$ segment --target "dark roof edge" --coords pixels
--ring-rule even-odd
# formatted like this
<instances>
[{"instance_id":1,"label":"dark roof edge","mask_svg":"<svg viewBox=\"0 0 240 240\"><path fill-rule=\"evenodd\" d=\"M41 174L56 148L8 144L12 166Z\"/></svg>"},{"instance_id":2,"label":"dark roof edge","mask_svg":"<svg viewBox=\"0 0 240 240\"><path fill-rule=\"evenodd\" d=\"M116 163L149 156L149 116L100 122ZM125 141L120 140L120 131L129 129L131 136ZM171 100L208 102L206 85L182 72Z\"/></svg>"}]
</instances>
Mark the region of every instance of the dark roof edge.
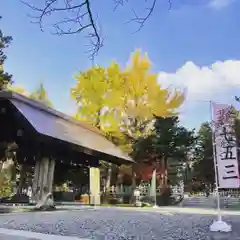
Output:
<instances>
[{"instance_id":1,"label":"dark roof edge","mask_svg":"<svg viewBox=\"0 0 240 240\"><path fill-rule=\"evenodd\" d=\"M28 105L32 106L39 109L39 110L47 112L55 116L63 119L72 123L80 126L90 131L105 137L103 133L99 130L96 128L94 132L90 127L88 129L87 125L85 128L84 124L81 124L81 122L68 115L61 112L45 105L40 102L33 99L31 99L23 95L10 90L3 90L1 91L0 92L0 98L11 99L15 100L19 100L23 102ZM90 126L93 128L95 127Z\"/></svg>"}]
</instances>

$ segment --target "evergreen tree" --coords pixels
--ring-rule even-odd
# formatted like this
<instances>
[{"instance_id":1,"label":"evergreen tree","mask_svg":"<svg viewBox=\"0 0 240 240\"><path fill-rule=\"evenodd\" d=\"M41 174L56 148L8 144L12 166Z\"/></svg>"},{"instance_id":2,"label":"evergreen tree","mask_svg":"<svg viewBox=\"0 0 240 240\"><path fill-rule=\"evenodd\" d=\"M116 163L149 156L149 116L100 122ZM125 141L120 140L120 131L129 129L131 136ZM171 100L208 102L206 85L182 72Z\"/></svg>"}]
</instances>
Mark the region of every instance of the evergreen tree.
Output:
<instances>
[{"instance_id":1,"label":"evergreen tree","mask_svg":"<svg viewBox=\"0 0 240 240\"><path fill-rule=\"evenodd\" d=\"M207 184L213 184L215 180L214 169L213 151L212 138L212 130L210 125L207 121L201 125L198 135L197 145L193 155L194 155L194 158L195 162L193 166L193 174L195 178L199 181L202 181Z\"/></svg>"},{"instance_id":2,"label":"evergreen tree","mask_svg":"<svg viewBox=\"0 0 240 240\"><path fill-rule=\"evenodd\" d=\"M4 71L4 64L7 58L6 53L5 55L5 50L10 44L12 40L12 37L10 36L5 36L0 28L0 89L3 89L8 83L12 83L12 75ZM0 21L2 17L0 15Z\"/></svg>"},{"instance_id":3,"label":"evergreen tree","mask_svg":"<svg viewBox=\"0 0 240 240\"><path fill-rule=\"evenodd\" d=\"M169 166L175 166L176 170L172 175L177 175L178 168L188 161L188 154L192 149L195 143L194 131L187 129L180 125L178 117L172 117L166 118L160 117L156 117L153 132L152 134L146 137L140 138L135 142L133 150L133 157L138 163L143 161L147 163L152 164L158 161L161 165L162 170L164 175L163 184L168 185L169 180L172 185L177 179L173 176L169 179L168 178L169 171Z\"/></svg>"},{"instance_id":4,"label":"evergreen tree","mask_svg":"<svg viewBox=\"0 0 240 240\"><path fill-rule=\"evenodd\" d=\"M39 87L31 94L28 96L32 99L38 101L42 103L48 107L54 108L53 107L53 105L51 101L49 100L47 92L43 84L44 83L40 83Z\"/></svg>"}]
</instances>

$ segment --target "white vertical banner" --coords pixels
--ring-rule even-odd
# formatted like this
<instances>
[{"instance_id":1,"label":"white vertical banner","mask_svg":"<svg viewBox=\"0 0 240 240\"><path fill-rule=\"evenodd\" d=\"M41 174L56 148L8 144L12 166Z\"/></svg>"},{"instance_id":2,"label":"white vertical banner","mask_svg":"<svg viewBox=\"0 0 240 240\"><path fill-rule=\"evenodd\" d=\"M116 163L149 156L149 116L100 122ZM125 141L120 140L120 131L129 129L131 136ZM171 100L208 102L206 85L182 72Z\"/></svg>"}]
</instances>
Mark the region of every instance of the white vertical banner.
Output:
<instances>
[{"instance_id":1,"label":"white vertical banner","mask_svg":"<svg viewBox=\"0 0 240 240\"><path fill-rule=\"evenodd\" d=\"M155 201L156 195L156 169L155 169L152 174L151 185L150 192L150 196L154 198L154 202Z\"/></svg>"},{"instance_id":2,"label":"white vertical banner","mask_svg":"<svg viewBox=\"0 0 240 240\"><path fill-rule=\"evenodd\" d=\"M231 106L223 104L218 104L214 103L212 104L213 116L213 125L214 137L215 143L214 141L216 152L216 157L215 162L217 169L219 188L239 188L239 172L237 154L237 144L235 130L234 125L234 121L233 110Z\"/></svg>"}]
</instances>

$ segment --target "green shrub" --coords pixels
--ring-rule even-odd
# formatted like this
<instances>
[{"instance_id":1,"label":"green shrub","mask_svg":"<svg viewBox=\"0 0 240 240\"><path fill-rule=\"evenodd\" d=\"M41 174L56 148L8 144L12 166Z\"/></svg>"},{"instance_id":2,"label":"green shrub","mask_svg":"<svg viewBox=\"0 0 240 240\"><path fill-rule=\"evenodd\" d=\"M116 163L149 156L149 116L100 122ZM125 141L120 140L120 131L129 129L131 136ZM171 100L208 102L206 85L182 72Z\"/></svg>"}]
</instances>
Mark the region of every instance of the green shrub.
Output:
<instances>
[{"instance_id":1,"label":"green shrub","mask_svg":"<svg viewBox=\"0 0 240 240\"><path fill-rule=\"evenodd\" d=\"M12 192L12 184L10 180L4 172L1 172L0 175L0 197L7 197L11 196Z\"/></svg>"}]
</instances>

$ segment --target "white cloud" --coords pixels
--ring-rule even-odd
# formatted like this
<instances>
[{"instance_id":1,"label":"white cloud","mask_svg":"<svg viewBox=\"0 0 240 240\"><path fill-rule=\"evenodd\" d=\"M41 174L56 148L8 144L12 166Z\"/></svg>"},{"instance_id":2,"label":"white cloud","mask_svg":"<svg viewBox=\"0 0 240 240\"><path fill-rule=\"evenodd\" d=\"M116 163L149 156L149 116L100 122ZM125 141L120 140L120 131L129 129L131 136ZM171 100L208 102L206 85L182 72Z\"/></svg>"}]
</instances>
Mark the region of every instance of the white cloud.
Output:
<instances>
[{"instance_id":1,"label":"white cloud","mask_svg":"<svg viewBox=\"0 0 240 240\"><path fill-rule=\"evenodd\" d=\"M193 101L196 100L209 100L214 98L214 96L218 96L234 88L240 87L240 60L227 60L222 62L220 61L216 62L209 66L199 66L190 61L186 63L174 73L170 73L162 72L159 73L159 83L164 87L175 87L187 90L187 100Z\"/></svg>"},{"instance_id":2,"label":"white cloud","mask_svg":"<svg viewBox=\"0 0 240 240\"><path fill-rule=\"evenodd\" d=\"M210 0L210 2L209 6L215 9L221 9L229 5L234 1L236 0Z\"/></svg>"}]
</instances>

